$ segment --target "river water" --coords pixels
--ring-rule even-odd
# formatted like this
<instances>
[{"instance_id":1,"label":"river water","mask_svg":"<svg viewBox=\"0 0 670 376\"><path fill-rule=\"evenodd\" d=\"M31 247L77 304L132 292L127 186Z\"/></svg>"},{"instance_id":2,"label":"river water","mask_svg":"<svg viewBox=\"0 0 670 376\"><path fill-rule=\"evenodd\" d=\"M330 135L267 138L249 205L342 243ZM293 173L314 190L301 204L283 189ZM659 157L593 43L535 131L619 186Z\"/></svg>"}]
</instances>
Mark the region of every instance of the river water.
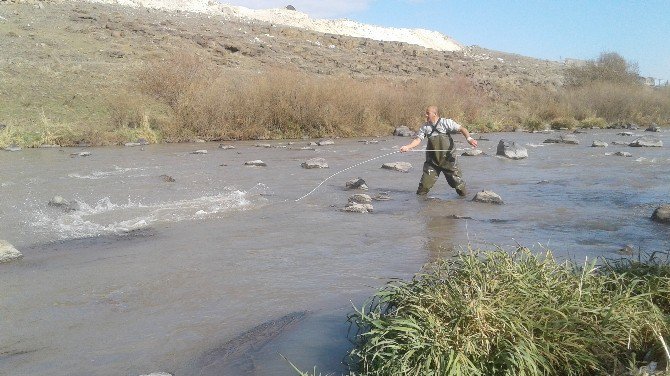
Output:
<instances>
[{"instance_id":1,"label":"river water","mask_svg":"<svg viewBox=\"0 0 670 376\"><path fill-rule=\"evenodd\" d=\"M329 176L348 167L394 151L409 139L393 138L335 140L335 145L300 151L307 141L271 141L272 148L260 147L257 142L234 142L235 149L223 150L214 143L71 149L35 149L0 154L0 236L25 254L23 259L0 266L0 375L137 375L160 371L181 375L296 375L282 355L302 369L338 374L344 370L340 363L348 348L346 315L391 278L409 278L426 262L460 249L526 246L539 252L549 249L560 258L618 257L617 251L627 244L645 252L670 250L670 227L649 220L654 208L670 200L670 132L654 133L666 144L663 148L590 147L592 140L631 142L634 136L622 136L611 130L594 130L578 135L581 145L542 144L547 134L512 133L484 135L479 147L488 155L458 158L469 191L467 199L460 199L441 177L426 200L415 196L423 159L422 152L396 153L364 163L332 177L311 194L295 202ZM370 188L368 194L388 193L390 201L373 201L374 213L356 214L339 211L353 192L344 189L346 180L361 176ZM505 138L526 146L530 158L514 161L494 156L498 140ZM488 205L470 201L476 191L493 190L503 198L505 205ZM384 162L408 161L414 166L408 174L379 168ZM302 169L300 163L314 157L325 157L330 169ZM56 194L79 205L71 212L47 204ZM245 166L244 162L260 158L268 167ZM629 151L633 157L613 156L616 151ZM207 149L209 154L190 154L196 149ZM70 155L82 151L92 153L86 157ZM161 175L173 176L175 182L165 182Z\"/></svg>"}]
</instances>

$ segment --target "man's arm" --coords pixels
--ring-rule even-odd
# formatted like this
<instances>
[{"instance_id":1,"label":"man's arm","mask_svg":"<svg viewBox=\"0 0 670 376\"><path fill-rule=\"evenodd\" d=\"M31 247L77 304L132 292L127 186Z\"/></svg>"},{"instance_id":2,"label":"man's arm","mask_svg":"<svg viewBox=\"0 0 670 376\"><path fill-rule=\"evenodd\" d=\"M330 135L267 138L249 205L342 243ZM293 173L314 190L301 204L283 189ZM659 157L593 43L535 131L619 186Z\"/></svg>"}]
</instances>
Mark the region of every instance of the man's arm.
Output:
<instances>
[{"instance_id":1,"label":"man's arm","mask_svg":"<svg viewBox=\"0 0 670 376\"><path fill-rule=\"evenodd\" d=\"M417 137L418 138L415 138L408 144L401 147L400 150L402 152L406 152L412 149L417 146L421 143L421 139Z\"/></svg>"},{"instance_id":2,"label":"man's arm","mask_svg":"<svg viewBox=\"0 0 670 376\"><path fill-rule=\"evenodd\" d=\"M474 147L477 147L477 141L471 137L470 133L468 131L465 127L461 126L460 128L460 132L466 139L468 143Z\"/></svg>"}]
</instances>

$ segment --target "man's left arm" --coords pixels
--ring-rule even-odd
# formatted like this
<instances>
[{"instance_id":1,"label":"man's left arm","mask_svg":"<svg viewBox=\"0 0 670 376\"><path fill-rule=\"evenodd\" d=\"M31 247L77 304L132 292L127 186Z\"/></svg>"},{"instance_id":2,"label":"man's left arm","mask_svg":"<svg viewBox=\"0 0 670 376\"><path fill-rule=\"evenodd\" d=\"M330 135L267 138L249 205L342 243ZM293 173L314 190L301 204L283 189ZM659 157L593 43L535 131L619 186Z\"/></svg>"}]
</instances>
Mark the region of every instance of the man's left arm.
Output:
<instances>
[{"instance_id":1,"label":"man's left arm","mask_svg":"<svg viewBox=\"0 0 670 376\"><path fill-rule=\"evenodd\" d=\"M465 137L468 143L472 146L476 148L478 143L477 142L474 138L472 138L469 132L465 127L461 125L460 129L460 133Z\"/></svg>"}]
</instances>

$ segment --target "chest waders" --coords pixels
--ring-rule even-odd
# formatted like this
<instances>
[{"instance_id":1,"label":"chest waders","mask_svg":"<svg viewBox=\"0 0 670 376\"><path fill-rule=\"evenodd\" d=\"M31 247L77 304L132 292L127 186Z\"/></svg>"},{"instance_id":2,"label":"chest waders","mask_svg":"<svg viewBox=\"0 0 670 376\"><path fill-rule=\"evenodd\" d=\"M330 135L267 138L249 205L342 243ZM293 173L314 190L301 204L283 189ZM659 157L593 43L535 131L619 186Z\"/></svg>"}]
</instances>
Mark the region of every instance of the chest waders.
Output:
<instances>
[{"instance_id":1,"label":"chest waders","mask_svg":"<svg viewBox=\"0 0 670 376\"><path fill-rule=\"evenodd\" d=\"M454 148L454 142L451 135L437 132L434 127L432 131L428 136L426 156L426 160L423 166L423 174L417 190L418 195L426 195L438 179L440 173L443 173L450 187L455 188L457 192L460 196L465 196L465 181L461 178L461 174L456 164L456 159L453 154Z\"/></svg>"}]
</instances>

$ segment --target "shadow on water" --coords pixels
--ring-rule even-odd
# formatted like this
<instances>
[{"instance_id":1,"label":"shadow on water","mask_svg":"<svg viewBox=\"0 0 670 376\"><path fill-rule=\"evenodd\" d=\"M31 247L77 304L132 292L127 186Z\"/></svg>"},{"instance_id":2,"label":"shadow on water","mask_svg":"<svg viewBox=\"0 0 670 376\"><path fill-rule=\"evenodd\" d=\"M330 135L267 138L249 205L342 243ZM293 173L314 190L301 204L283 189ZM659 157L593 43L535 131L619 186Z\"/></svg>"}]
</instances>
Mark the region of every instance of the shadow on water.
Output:
<instances>
[{"instance_id":1,"label":"shadow on water","mask_svg":"<svg viewBox=\"0 0 670 376\"><path fill-rule=\"evenodd\" d=\"M261 324L229 340L217 347L208 351L199 357L188 368L179 373L187 375L209 376L232 375L244 376L249 375L256 375L257 371L254 358L263 348L285 332L290 330L306 318L308 312L294 312L284 316Z\"/></svg>"}]
</instances>

